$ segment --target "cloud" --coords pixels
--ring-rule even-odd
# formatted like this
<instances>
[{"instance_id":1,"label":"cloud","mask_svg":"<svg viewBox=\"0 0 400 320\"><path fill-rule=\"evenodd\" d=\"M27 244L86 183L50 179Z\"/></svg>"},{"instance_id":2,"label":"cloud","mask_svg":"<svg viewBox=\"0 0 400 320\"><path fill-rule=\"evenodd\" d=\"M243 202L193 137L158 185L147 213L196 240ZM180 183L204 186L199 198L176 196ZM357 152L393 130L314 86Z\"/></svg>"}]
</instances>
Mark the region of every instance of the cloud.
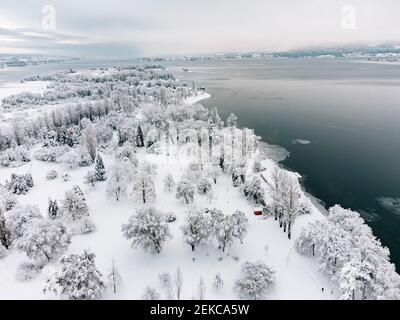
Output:
<instances>
[{"instance_id":1,"label":"cloud","mask_svg":"<svg viewBox=\"0 0 400 320\"><path fill-rule=\"evenodd\" d=\"M278 1L266 0L206 0L198 1L176 0L115 0L111 2L107 0L38 0L34 1L24 0L15 1L2 0L0 4L0 27L4 29L2 36L19 42L27 41L25 51L54 43L66 41L75 44L68 49L76 48L78 55L82 47L94 47L101 43L99 55L112 54L128 55L121 50L128 48L135 48L128 53L155 54L263 50L267 51L292 49L331 43L340 44L355 42L374 42L395 40L400 38L400 1L388 0L297 0L282 0ZM48 35L40 29L43 16L42 7L48 4L54 5L56 15L57 33ZM342 24L343 14L342 10L344 5L353 5L356 11L356 28L351 30L343 29ZM10 48L13 43L7 41L1 46ZM22 34L24 29L36 31ZM115 46L114 51L108 46ZM11 34L15 30L19 34ZM37 42L32 48L32 42Z\"/></svg>"},{"instance_id":2,"label":"cloud","mask_svg":"<svg viewBox=\"0 0 400 320\"><path fill-rule=\"evenodd\" d=\"M5 36L17 40L31 41L34 40L43 40L51 42L68 41L88 41L88 38L83 36L78 36L58 33L56 32L46 32L40 29L29 28L9 29L0 27L0 36Z\"/></svg>"},{"instance_id":3,"label":"cloud","mask_svg":"<svg viewBox=\"0 0 400 320\"><path fill-rule=\"evenodd\" d=\"M14 29L0 28L0 39L4 40L0 42L0 50L3 48L9 50L10 47L16 49L17 52L21 52L21 49L28 48L35 53L40 52L50 54L79 56L93 56L97 57L101 56L108 57L128 57L137 56L140 52L132 42L128 43L113 41L108 41L104 42L94 41L84 36L57 33L55 32L45 32L39 29L32 29L28 28Z\"/></svg>"}]
</instances>

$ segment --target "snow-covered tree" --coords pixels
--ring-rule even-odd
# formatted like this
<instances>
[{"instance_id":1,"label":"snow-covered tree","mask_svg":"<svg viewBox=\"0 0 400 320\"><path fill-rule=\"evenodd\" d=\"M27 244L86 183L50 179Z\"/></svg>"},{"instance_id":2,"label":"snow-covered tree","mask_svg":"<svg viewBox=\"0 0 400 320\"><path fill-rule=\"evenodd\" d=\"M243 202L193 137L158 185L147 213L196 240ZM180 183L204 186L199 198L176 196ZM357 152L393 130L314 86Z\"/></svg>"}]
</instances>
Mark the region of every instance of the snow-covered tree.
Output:
<instances>
[{"instance_id":1,"label":"snow-covered tree","mask_svg":"<svg viewBox=\"0 0 400 320\"><path fill-rule=\"evenodd\" d=\"M58 176L58 172L55 170L49 170L46 175L46 179L49 180L53 180L57 178Z\"/></svg>"},{"instance_id":2,"label":"snow-covered tree","mask_svg":"<svg viewBox=\"0 0 400 320\"><path fill-rule=\"evenodd\" d=\"M29 149L24 146L14 146L16 147L9 148L2 152L0 152L0 166L7 167L17 167L23 164L31 161Z\"/></svg>"},{"instance_id":3,"label":"snow-covered tree","mask_svg":"<svg viewBox=\"0 0 400 320\"><path fill-rule=\"evenodd\" d=\"M78 167L85 167L90 166L93 162L92 158L91 157L87 151L83 148L79 147L75 148L71 148L71 150L62 155L59 159L60 162L64 164L68 169L72 169Z\"/></svg>"},{"instance_id":4,"label":"snow-covered tree","mask_svg":"<svg viewBox=\"0 0 400 320\"><path fill-rule=\"evenodd\" d=\"M265 193L263 187L262 189L262 184L260 179L259 178L255 176L253 179L247 182L246 183L243 189L243 192L247 199L249 201L257 205L265 205L265 201L264 199Z\"/></svg>"},{"instance_id":5,"label":"snow-covered tree","mask_svg":"<svg viewBox=\"0 0 400 320\"><path fill-rule=\"evenodd\" d=\"M372 281L371 277L374 271L372 265L367 261L359 259L360 258L354 258L344 264L340 272L339 277L340 288L342 292L342 299L347 300L355 300L358 293L361 299L365 299L365 290L368 283Z\"/></svg>"},{"instance_id":6,"label":"snow-covered tree","mask_svg":"<svg viewBox=\"0 0 400 320\"><path fill-rule=\"evenodd\" d=\"M272 173L273 185L272 205L272 209L274 216L275 220L278 220L278 216L279 218L283 217L282 191L283 175L283 171L277 166L276 165ZM280 222L284 219L279 219Z\"/></svg>"},{"instance_id":7,"label":"snow-covered tree","mask_svg":"<svg viewBox=\"0 0 400 320\"><path fill-rule=\"evenodd\" d=\"M159 279L161 286L165 292L167 301L168 300L172 300L173 298L173 292L172 294L173 288L173 283L172 276L167 272L166 272L159 275Z\"/></svg>"},{"instance_id":8,"label":"snow-covered tree","mask_svg":"<svg viewBox=\"0 0 400 320\"><path fill-rule=\"evenodd\" d=\"M212 188L212 184L210 180L206 179L203 178L198 181L197 186L198 193L201 194L207 195L211 192Z\"/></svg>"},{"instance_id":9,"label":"snow-covered tree","mask_svg":"<svg viewBox=\"0 0 400 320\"><path fill-rule=\"evenodd\" d=\"M383 263L376 271L373 277L373 288L370 296L378 300L400 300L400 275L396 272L395 265L391 263Z\"/></svg>"},{"instance_id":10,"label":"snow-covered tree","mask_svg":"<svg viewBox=\"0 0 400 320\"><path fill-rule=\"evenodd\" d=\"M16 206L17 202L16 196L8 190L7 189L7 188L0 184L0 209L7 211L11 210L12 208Z\"/></svg>"},{"instance_id":11,"label":"snow-covered tree","mask_svg":"<svg viewBox=\"0 0 400 320\"><path fill-rule=\"evenodd\" d=\"M253 163L253 171L254 173L258 173L264 171L265 169L262 165L260 159L255 159Z\"/></svg>"},{"instance_id":12,"label":"snow-covered tree","mask_svg":"<svg viewBox=\"0 0 400 320\"><path fill-rule=\"evenodd\" d=\"M238 119L236 115L232 113L228 116L226 123L227 126L230 127L236 127L237 125L237 121Z\"/></svg>"},{"instance_id":13,"label":"snow-covered tree","mask_svg":"<svg viewBox=\"0 0 400 320\"><path fill-rule=\"evenodd\" d=\"M338 280L341 288L343 299L380 299L393 298L400 287L400 278L390 260L389 250L382 246L381 242L374 237L371 229L363 220L358 213L336 205L329 209L328 219L321 221L316 221L309 224L304 228L296 242L297 249L302 253L311 253L317 257L322 270L334 280ZM386 297L385 292L391 292Z\"/></svg>"},{"instance_id":14,"label":"snow-covered tree","mask_svg":"<svg viewBox=\"0 0 400 320\"><path fill-rule=\"evenodd\" d=\"M145 145L148 153L157 143L159 140L159 132L156 127L152 127L151 129L147 131L145 138Z\"/></svg>"},{"instance_id":15,"label":"snow-covered tree","mask_svg":"<svg viewBox=\"0 0 400 320\"><path fill-rule=\"evenodd\" d=\"M131 170L122 163L115 163L111 169L111 173L109 177L107 182L106 191L108 196L115 199L118 202L122 197L126 196L127 191L127 187L132 175Z\"/></svg>"},{"instance_id":16,"label":"snow-covered tree","mask_svg":"<svg viewBox=\"0 0 400 320\"><path fill-rule=\"evenodd\" d=\"M144 137L142 129L140 125L139 125L137 129L136 138L136 146L139 147L143 147L145 146L144 141Z\"/></svg>"},{"instance_id":17,"label":"snow-covered tree","mask_svg":"<svg viewBox=\"0 0 400 320\"><path fill-rule=\"evenodd\" d=\"M97 268L95 264L95 254L84 251L84 254L73 254L62 257L60 261L61 265L61 270L57 272L51 277L46 280L43 289L44 293L50 292L72 300L89 300L101 298L104 292L106 287L103 281L103 276Z\"/></svg>"},{"instance_id":18,"label":"snow-covered tree","mask_svg":"<svg viewBox=\"0 0 400 320\"><path fill-rule=\"evenodd\" d=\"M57 146L49 146L43 147L34 153L34 154L35 159L42 161L49 162L59 162L61 157L67 152L70 151L70 147L64 145L60 146L56 145Z\"/></svg>"},{"instance_id":19,"label":"snow-covered tree","mask_svg":"<svg viewBox=\"0 0 400 320\"><path fill-rule=\"evenodd\" d=\"M175 213L171 212L168 212L164 214L164 218L166 222L170 223L175 222L177 218Z\"/></svg>"},{"instance_id":20,"label":"snow-covered tree","mask_svg":"<svg viewBox=\"0 0 400 320\"><path fill-rule=\"evenodd\" d=\"M145 251L149 251L153 253L160 253L164 243L172 237L170 233L168 225L163 218L162 213L157 210L153 207L144 207L146 208L137 209L136 214L130 217L127 223L122 225L122 231L125 238L132 240L132 247L142 247Z\"/></svg>"},{"instance_id":21,"label":"snow-covered tree","mask_svg":"<svg viewBox=\"0 0 400 320\"><path fill-rule=\"evenodd\" d=\"M105 167L101 156L99 155L101 154L97 154L97 156L95 164L95 177L97 181L103 181L107 180Z\"/></svg>"},{"instance_id":22,"label":"snow-covered tree","mask_svg":"<svg viewBox=\"0 0 400 320\"><path fill-rule=\"evenodd\" d=\"M145 173L140 173L137 177L134 184L133 189L133 196L134 198L137 202L145 204L152 203L156 200L156 195L154 182L151 176Z\"/></svg>"},{"instance_id":23,"label":"snow-covered tree","mask_svg":"<svg viewBox=\"0 0 400 320\"><path fill-rule=\"evenodd\" d=\"M69 226L69 231L73 234L83 234L93 232L96 228L93 222L87 218L83 218L75 223L75 225L71 226L73 227Z\"/></svg>"},{"instance_id":24,"label":"snow-covered tree","mask_svg":"<svg viewBox=\"0 0 400 320\"><path fill-rule=\"evenodd\" d=\"M218 109L214 107L213 109L212 107L209 113L209 122L214 126L219 129L221 129L223 126L223 122L220 117L218 111Z\"/></svg>"},{"instance_id":25,"label":"snow-covered tree","mask_svg":"<svg viewBox=\"0 0 400 320\"><path fill-rule=\"evenodd\" d=\"M218 177L221 175L221 168L218 166L212 165L214 166L209 167L206 171L206 176L214 182L215 185L217 182Z\"/></svg>"},{"instance_id":26,"label":"snow-covered tree","mask_svg":"<svg viewBox=\"0 0 400 320\"><path fill-rule=\"evenodd\" d=\"M22 174L18 174L12 173L10 181L6 180L6 188L11 192L18 195L28 193L30 189L34 186L32 175L30 173Z\"/></svg>"},{"instance_id":27,"label":"snow-covered tree","mask_svg":"<svg viewBox=\"0 0 400 320\"><path fill-rule=\"evenodd\" d=\"M62 216L73 221L79 220L85 217L89 216L89 211L87 203L82 191L78 186L74 186L72 190L65 192L65 197L61 205L60 212L61 216Z\"/></svg>"},{"instance_id":28,"label":"snow-covered tree","mask_svg":"<svg viewBox=\"0 0 400 320\"><path fill-rule=\"evenodd\" d=\"M299 206L298 215L310 214L312 211L312 206L311 201L307 198L306 198L302 200L304 201L300 201Z\"/></svg>"},{"instance_id":29,"label":"snow-covered tree","mask_svg":"<svg viewBox=\"0 0 400 320\"><path fill-rule=\"evenodd\" d=\"M198 300L203 300L205 299L206 291L206 285L204 280L203 277L200 277L199 283L198 286L198 296L197 294Z\"/></svg>"},{"instance_id":30,"label":"snow-covered tree","mask_svg":"<svg viewBox=\"0 0 400 320\"><path fill-rule=\"evenodd\" d=\"M96 133L94 127L91 123L89 123L86 128L83 132L83 137L82 135L83 140L83 144L85 147L93 162L94 161L95 161L97 150L97 142Z\"/></svg>"},{"instance_id":31,"label":"snow-covered tree","mask_svg":"<svg viewBox=\"0 0 400 320\"><path fill-rule=\"evenodd\" d=\"M84 183L92 186L93 187L94 187L98 180L97 181L96 172L94 171L88 171L84 178Z\"/></svg>"},{"instance_id":32,"label":"snow-covered tree","mask_svg":"<svg viewBox=\"0 0 400 320\"><path fill-rule=\"evenodd\" d=\"M185 243L191 246L192 251L195 251L196 246L204 242L208 241L211 234L212 228L211 221L209 216L205 210L200 210L192 208L188 210L184 223L181 227L183 234L183 238Z\"/></svg>"},{"instance_id":33,"label":"snow-covered tree","mask_svg":"<svg viewBox=\"0 0 400 320\"><path fill-rule=\"evenodd\" d=\"M39 274L42 269L43 266L36 263L28 262L22 262L17 266L16 275L16 279L20 281L25 281L30 280L34 278Z\"/></svg>"},{"instance_id":34,"label":"snow-covered tree","mask_svg":"<svg viewBox=\"0 0 400 320\"><path fill-rule=\"evenodd\" d=\"M41 264L49 262L60 255L65 252L71 242L71 238L66 229L62 224L43 219L39 219L34 223L24 232L23 236L14 241L14 246L19 250L23 252L31 259Z\"/></svg>"},{"instance_id":35,"label":"snow-covered tree","mask_svg":"<svg viewBox=\"0 0 400 320\"><path fill-rule=\"evenodd\" d=\"M115 154L115 158L116 160L124 162L125 161L130 163L134 166L137 167L139 163L136 156L135 151L135 146L129 143L125 143L125 144L117 149Z\"/></svg>"},{"instance_id":36,"label":"snow-covered tree","mask_svg":"<svg viewBox=\"0 0 400 320\"><path fill-rule=\"evenodd\" d=\"M5 257L7 256L8 252L8 251L0 242L0 260Z\"/></svg>"},{"instance_id":37,"label":"snow-covered tree","mask_svg":"<svg viewBox=\"0 0 400 320\"><path fill-rule=\"evenodd\" d=\"M159 294L153 287L147 286L145 289L144 294L143 292L142 299L145 300L159 300L160 296Z\"/></svg>"},{"instance_id":38,"label":"snow-covered tree","mask_svg":"<svg viewBox=\"0 0 400 320\"><path fill-rule=\"evenodd\" d=\"M69 173L66 173L62 175L62 178L64 182L70 181L72 177L71 176Z\"/></svg>"},{"instance_id":39,"label":"snow-covered tree","mask_svg":"<svg viewBox=\"0 0 400 320\"><path fill-rule=\"evenodd\" d=\"M231 173L232 183L234 187L237 187L244 183L245 183L245 179L244 168L241 166L237 166L232 168Z\"/></svg>"},{"instance_id":40,"label":"snow-covered tree","mask_svg":"<svg viewBox=\"0 0 400 320\"><path fill-rule=\"evenodd\" d=\"M101 144L105 145L111 141L113 137L113 131L112 129L107 127L104 123L100 122L98 122L95 127L96 135L96 140L97 140L99 144Z\"/></svg>"},{"instance_id":41,"label":"snow-covered tree","mask_svg":"<svg viewBox=\"0 0 400 320\"><path fill-rule=\"evenodd\" d=\"M283 228L285 233L287 227L288 238L291 239L291 228L296 216L298 215L300 208L300 201L299 203L300 195L300 187L298 183L297 179L288 176L285 179L283 190L282 202L284 211L284 215L283 219L284 221Z\"/></svg>"},{"instance_id":42,"label":"snow-covered tree","mask_svg":"<svg viewBox=\"0 0 400 320\"><path fill-rule=\"evenodd\" d=\"M178 183L176 190L176 198L179 199L183 199L187 205L193 202L194 200L194 188L192 184L186 181L182 181Z\"/></svg>"},{"instance_id":43,"label":"snow-covered tree","mask_svg":"<svg viewBox=\"0 0 400 320\"><path fill-rule=\"evenodd\" d=\"M43 218L38 207L36 206L26 205L24 206L18 205L8 212L6 223L7 228L11 234L11 242L23 236L26 231L38 220Z\"/></svg>"},{"instance_id":44,"label":"snow-covered tree","mask_svg":"<svg viewBox=\"0 0 400 320\"><path fill-rule=\"evenodd\" d=\"M144 161L140 166L138 170L139 170L139 172L146 175L153 176L157 174L157 165L152 163L150 163L146 161Z\"/></svg>"},{"instance_id":45,"label":"snow-covered tree","mask_svg":"<svg viewBox=\"0 0 400 320\"><path fill-rule=\"evenodd\" d=\"M182 293L183 285L183 276L180 267L178 267L175 274L174 280L175 288L176 292L177 300L181 300L180 299Z\"/></svg>"},{"instance_id":46,"label":"snow-covered tree","mask_svg":"<svg viewBox=\"0 0 400 320\"><path fill-rule=\"evenodd\" d=\"M317 220L312 222L311 222L305 227L303 227L298 238L296 240L296 248L299 252L303 254L315 256L319 251L320 246L324 245L324 241L326 236L326 233L329 229L328 222L324 221Z\"/></svg>"},{"instance_id":47,"label":"snow-covered tree","mask_svg":"<svg viewBox=\"0 0 400 320\"><path fill-rule=\"evenodd\" d=\"M242 243L243 243L244 238L247 234L248 220L246 216L242 211L238 210L237 210L232 214L231 218L233 227L232 234L232 236L236 238Z\"/></svg>"},{"instance_id":48,"label":"snow-covered tree","mask_svg":"<svg viewBox=\"0 0 400 320\"><path fill-rule=\"evenodd\" d=\"M223 288L224 284L224 282L222 278L222 276L219 272L217 273L216 273L213 283L213 285L214 289L218 290L222 288Z\"/></svg>"},{"instance_id":49,"label":"snow-covered tree","mask_svg":"<svg viewBox=\"0 0 400 320\"><path fill-rule=\"evenodd\" d=\"M54 200L54 201L49 198L48 211L48 215L49 219L53 219L57 218L58 214L58 207L57 200Z\"/></svg>"},{"instance_id":50,"label":"snow-covered tree","mask_svg":"<svg viewBox=\"0 0 400 320\"><path fill-rule=\"evenodd\" d=\"M221 210L211 209L212 224L213 232L219 248L224 252L227 247L231 246L235 239L236 238L242 242L245 235L247 231L247 219L241 211L237 211L232 215L224 215Z\"/></svg>"},{"instance_id":51,"label":"snow-covered tree","mask_svg":"<svg viewBox=\"0 0 400 320\"><path fill-rule=\"evenodd\" d=\"M169 172L164 178L164 187L166 191L171 192L174 190L175 186L175 182L172 175Z\"/></svg>"},{"instance_id":52,"label":"snow-covered tree","mask_svg":"<svg viewBox=\"0 0 400 320\"><path fill-rule=\"evenodd\" d=\"M113 292L116 293L122 285L123 282L122 279L121 275L118 270L114 261L115 260L112 260L111 265L111 267L107 276L108 283L107 284L108 287L112 288Z\"/></svg>"},{"instance_id":53,"label":"snow-covered tree","mask_svg":"<svg viewBox=\"0 0 400 320\"><path fill-rule=\"evenodd\" d=\"M247 261L242 265L240 278L235 282L235 288L240 298L247 299L253 299L255 300L263 298L275 280L275 272L273 269L262 262L254 262L254 263Z\"/></svg>"},{"instance_id":54,"label":"snow-covered tree","mask_svg":"<svg viewBox=\"0 0 400 320\"><path fill-rule=\"evenodd\" d=\"M1 208L0 209L0 246L5 247L3 248L8 249L11 243L11 234L6 225L6 222L4 214Z\"/></svg>"}]
</instances>

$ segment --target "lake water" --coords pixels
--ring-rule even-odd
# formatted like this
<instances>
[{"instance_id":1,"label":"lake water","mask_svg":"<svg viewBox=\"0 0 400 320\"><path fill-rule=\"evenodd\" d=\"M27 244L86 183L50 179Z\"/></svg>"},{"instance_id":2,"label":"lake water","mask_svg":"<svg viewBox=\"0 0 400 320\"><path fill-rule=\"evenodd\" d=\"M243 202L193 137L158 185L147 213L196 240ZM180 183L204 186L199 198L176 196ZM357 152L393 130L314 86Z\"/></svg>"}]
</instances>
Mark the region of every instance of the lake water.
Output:
<instances>
[{"instance_id":1,"label":"lake water","mask_svg":"<svg viewBox=\"0 0 400 320\"><path fill-rule=\"evenodd\" d=\"M385 65L328 59L278 60L180 62L163 63L180 79L189 83L193 80L197 86L204 86L213 97L202 102L206 106L217 106L224 119L233 111L239 118L239 125L252 128L267 142L283 146L291 155L281 163L287 167L300 173L303 177L303 185L307 191L324 202L327 207L338 203L347 208L359 211L373 229L374 233L391 251L392 260L400 271L400 65ZM0 84L6 81L17 81L26 76L67 69L71 66L76 70L109 64L125 64L133 61L80 62L18 68L0 72ZM190 72L184 72L181 68L188 68Z\"/></svg>"},{"instance_id":2,"label":"lake water","mask_svg":"<svg viewBox=\"0 0 400 320\"><path fill-rule=\"evenodd\" d=\"M282 164L304 176L303 184L306 190L329 206L338 203L361 213L382 243L390 248L392 260L400 271L400 65L386 65L327 59L290 60L233 61L185 63L190 72L183 72L181 66L170 67L179 78L195 81L196 86L204 86L213 97L203 102L206 106L217 106L224 119L232 111L238 116L240 125L253 128L265 141L283 146L291 155Z\"/></svg>"}]
</instances>

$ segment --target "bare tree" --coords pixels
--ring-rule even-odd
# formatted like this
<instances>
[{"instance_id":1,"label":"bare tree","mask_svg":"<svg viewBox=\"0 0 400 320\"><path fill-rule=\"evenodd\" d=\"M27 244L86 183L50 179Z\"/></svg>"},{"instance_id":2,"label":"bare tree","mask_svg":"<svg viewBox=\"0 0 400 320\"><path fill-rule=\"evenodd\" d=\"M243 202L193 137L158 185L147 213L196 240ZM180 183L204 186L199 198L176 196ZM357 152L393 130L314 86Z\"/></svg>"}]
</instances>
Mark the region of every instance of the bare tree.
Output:
<instances>
[{"instance_id":1,"label":"bare tree","mask_svg":"<svg viewBox=\"0 0 400 320\"><path fill-rule=\"evenodd\" d=\"M143 172L138 175L138 176L134 184L133 189L133 195L136 200L140 203L144 204L154 202L156 198L156 195L154 183L152 177L144 172Z\"/></svg>"},{"instance_id":2,"label":"bare tree","mask_svg":"<svg viewBox=\"0 0 400 320\"><path fill-rule=\"evenodd\" d=\"M106 190L108 196L114 198L118 202L122 197L126 195L127 185L130 180L131 176L131 172L127 166L123 163L117 163L112 167L110 176L107 183Z\"/></svg>"},{"instance_id":3,"label":"bare tree","mask_svg":"<svg viewBox=\"0 0 400 320\"><path fill-rule=\"evenodd\" d=\"M280 176L278 189L276 197L278 202L278 214L280 226L283 227L283 231L288 233L288 238L291 239L291 228L294 222L295 217L298 213L300 209L300 188L297 179L285 171L281 171Z\"/></svg>"},{"instance_id":4,"label":"bare tree","mask_svg":"<svg viewBox=\"0 0 400 320\"><path fill-rule=\"evenodd\" d=\"M96 133L92 123L89 123L86 128L83 134L83 143L87 150L92 160L95 161L97 152L97 144Z\"/></svg>"},{"instance_id":5,"label":"bare tree","mask_svg":"<svg viewBox=\"0 0 400 320\"><path fill-rule=\"evenodd\" d=\"M4 248L8 249L10 245L10 233L6 226L6 224L5 217L3 212L0 207L0 245L4 246Z\"/></svg>"},{"instance_id":6,"label":"bare tree","mask_svg":"<svg viewBox=\"0 0 400 320\"><path fill-rule=\"evenodd\" d=\"M277 166L276 166L273 171L272 175L273 183L273 205L272 203L274 215L275 220L278 220L278 217L280 217L281 207L281 192L282 186L281 188L282 182L282 170Z\"/></svg>"},{"instance_id":7,"label":"bare tree","mask_svg":"<svg viewBox=\"0 0 400 320\"><path fill-rule=\"evenodd\" d=\"M165 291L166 292L166 296L168 300L172 300L173 298L172 289L173 291L173 283L171 275L167 272L159 275L159 279L162 287Z\"/></svg>"},{"instance_id":8,"label":"bare tree","mask_svg":"<svg viewBox=\"0 0 400 320\"><path fill-rule=\"evenodd\" d=\"M183 278L182 273L180 267L178 267L175 276L175 285L177 298L179 301L181 296L183 284Z\"/></svg>"},{"instance_id":9,"label":"bare tree","mask_svg":"<svg viewBox=\"0 0 400 320\"><path fill-rule=\"evenodd\" d=\"M122 278L115 264L115 262L113 259L109 274L108 275L108 284L111 288L112 287L114 293L117 293L117 291L120 287L122 284Z\"/></svg>"},{"instance_id":10,"label":"bare tree","mask_svg":"<svg viewBox=\"0 0 400 320\"><path fill-rule=\"evenodd\" d=\"M291 228L295 218L299 210L300 187L296 179L292 177L288 177L287 182L287 186L284 199L285 213L285 223L287 227L288 238L291 239Z\"/></svg>"},{"instance_id":11,"label":"bare tree","mask_svg":"<svg viewBox=\"0 0 400 320\"><path fill-rule=\"evenodd\" d=\"M203 277L200 277L200 280L198 286L198 299L200 300L204 300L206 291L206 287Z\"/></svg>"}]
</instances>

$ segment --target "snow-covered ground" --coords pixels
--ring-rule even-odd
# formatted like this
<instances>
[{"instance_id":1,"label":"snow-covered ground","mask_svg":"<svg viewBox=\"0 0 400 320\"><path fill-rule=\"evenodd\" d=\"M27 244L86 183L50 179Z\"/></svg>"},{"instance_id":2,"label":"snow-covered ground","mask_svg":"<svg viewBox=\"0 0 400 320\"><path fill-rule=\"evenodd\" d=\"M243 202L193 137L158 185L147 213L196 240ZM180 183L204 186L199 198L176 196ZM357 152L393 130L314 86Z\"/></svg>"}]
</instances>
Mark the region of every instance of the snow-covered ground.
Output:
<instances>
[{"instance_id":1,"label":"snow-covered ground","mask_svg":"<svg viewBox=\"0 0 400 320\"><path fill-rule=\"evenodd\" d=\"M199 247L194 254L188 245L184 244L180 227L183 222L188 206L175 198L175 194L164 191L163 177L170 172L178 182L189 160L183 150L177 155L172 152L169 157L164 153L159 155L146 153L141 149L137 155L140 164L144 160L157 165L157 174L154 179L157 197L155 207L165 212L175 212L178 220L169 224L173 238L167 242L160 254L154 255L139 249L132 249L128 240L123 237L121 227L139 206L133 199L124 199L118 202L106 196L106 182L97 183L94 188L83 183L83 178L91 168L66 169L60 164L43 162L34 160L18 168L0 168L0 183L4 183L12 173L32 173L35 185L28 194L17 196L20 203L38 205L42 214L46 217L49 198L61 201L64 197L64 192L71 189L74 185L80 185L85 195L90 211L90 218L96 226L96 231L88 234L73 236L71 244L66 253L80 253L87 249L96 254L96 263L100 271L105 275L110 270L112 259L116 263L123 280L121 291L115 294L108 290L104 299L140 299L146 286L154 287L158 292L163 293L159 283L158 275L164 272L175 273L177 266L181 268L184 280L182 298L189 299L195 296L200 277L204 278L206 285L206 299L234 299L238 297L233 290L234 282L239 276L242 263L246 261L261 261L274 268L276 275L275 284L266 297L268 299L337 299L339 295L339 288L319 272L316 260L299 255L294 248L294 242L303 226L309 221L324 218L320 211L313 205L311 214L298 217L293 227L293 235L290 241L272 216L266 219L253 215L253 208L238 189L233 187L230 175L222 175L214 188L215 198L210 203L206 196L196 194L193 205L199 208L217 208L231 214L238 209L246 213L249 222L247 235L242 245L238 242L223 253L214 246ZM25 255L15 250L11 250L10 254L0 261L0 299L44 299L56 298L42 293L42 281L60 265L55 262L46 266L36 278L28 281L20 281L15 278L17 268L20 263L28 260ZM73 178L65 183L60 176L55 180L46 180L46 173L52 169L57 170L60 174L69 172ZM270 182L272 171L276 165L272 160L266 159L262 163L266 170L262 173ZM216 292L211 285L217 272L221 273L225 284L223 289ZM195 103L210 96L206 92L187 99L185 103ZM102 154L106 169L111 167L115 157L110 154ZM262 182L268 199L271 194L269 184ZM129 191L133 190L130 184Z\"/></svg>"},{"instance_id":2,"label":"snow-covered ground","mask_svg":"<svg viewBox=\"0 0 400 320\"><path fill-rule=\"evenodd\" d=\"M1 86L0 87L0 107L1 105L1 100L6 97L24 92L38 93L42 93L47 87L48 83L47 81L25 81L27 82L22 82L8 83Z\"/></svg>"},{"instance_id":3,"label":"snow-covered ground","mask_svg":"<svg viewBox=\"0 0 400 320\"><path fill-rule=\"evenodd\" d=\"M89 168L82 168L71 171L72 181L64 182L60 177L53 181L45 180L46 172L52 168L60 172L65 171L60 164L50 164L35 160L24 166L15 169L0 169L0 181L4 182L12 172L24 173L31 172L36 185L27 195L19 196L19 202L29 204L37 204L44 216L47 212L48 198L62 199L65 191L71 189L73 185L80 185L84 191L90 210L90 217L97 227L96 231L90 234L74 236L67 253L78 253L86 249L96 253L96 261L100 270L106 274L114 258L124 282L121 292L116 295L110 292L104 298L140 299L145 287L149 285L159 289L158 274L165 272L174 273L177 267L181 268L184 277L183 298L190 299L196 292L199 279L203 276L207 286L207 299L231 299L236 297L232 290L234 281L239 275L241 262L261 260L276 269L276 283L267 298L272 299L334 299L338 297L338 291L330 281L320 274L316 261L299 255L293 247L294 240L288 240L286 236L273 218L264 219L253 215L253 209L235 187L232 186L229 176L221 176L215 188L216 199L210 204L206 198L199 195L195 197L194 205L200 207L217 207L228 213L238 209L246 213L249 220L248 234L243 244L236 243L224 253L214 247L206 247L193 254L189 246L184 244L179 226L182 224L187 206L175 198L175 193L164 192L162 179L169 171L178 182L182 172L182 164L175 159L160 155L150 155L143 153L138 156L139 161L145 160L158 165L157 175L155 179L157 198L155 206L167 212L171 211L177 214L177 221L170 224L173 239L168 241L160 254L153 255L140 249L131 249L129 241L122 236L121 226L134 212L137 205L133 200L126 199L119 202L106 198L105 183L99 183L93 188L83 184L83 178ZM13 250L10 255L0 261L0 299L26 299L49 298L41 293L41 283L46 272L51 270L55 264L47 266L37 278L26 282L16 281L15 274L18 264L27 260L26 256ZM297 236L302 225L314 218L322 218L321 212L314 208L311 215L297 218L293 231L293 239ZM219 292L214 291L211 285L217 271L221 273L226 286ZM263 163L267 168L265 175L270 174L274 166L273 162L267 160ZM113 157L109 155L103 157L107 169L113 161ZM266 191L270 193L268 185L264 184Z\"/></svg>"},{"instance_id":4,"label":"snow-covered ground","mask_svg":"<svg viewBox=\"0 0 400 320\"><path fill-rule=\"evenodd\" d=\"M0 86L0 108L2 103L3 98L13 95L16 95L25 92L29 92L37 94L42 94L46 89L49 82L47 81L26 81L22 82L10 83ZM45 111L46 107L33 106L32 108L22 109L24 110L18 110L14 112L0 112L0 126L2 122L7 122L11 119L26 119Z\"/></svg>"}]
</instances>

